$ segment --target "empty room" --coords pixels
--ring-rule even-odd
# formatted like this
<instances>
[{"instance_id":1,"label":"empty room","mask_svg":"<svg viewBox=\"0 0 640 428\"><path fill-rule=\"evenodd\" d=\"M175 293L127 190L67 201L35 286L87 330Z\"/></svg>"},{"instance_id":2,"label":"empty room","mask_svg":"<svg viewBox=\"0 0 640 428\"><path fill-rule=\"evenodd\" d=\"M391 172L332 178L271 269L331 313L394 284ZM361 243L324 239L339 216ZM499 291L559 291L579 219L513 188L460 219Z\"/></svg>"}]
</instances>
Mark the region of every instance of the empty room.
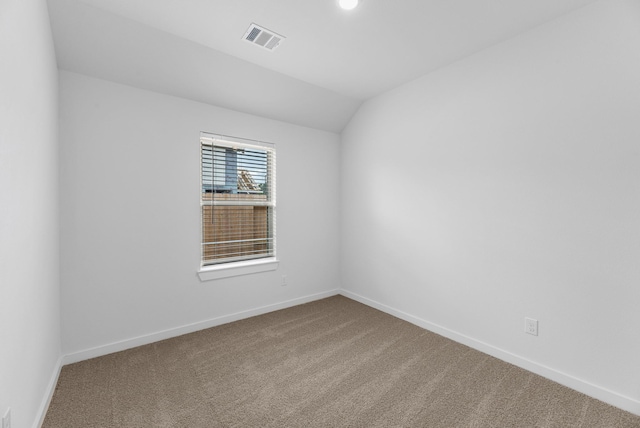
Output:
<instances>
[{"instance_id":1,"label":"empty room","mask_svg":"<svg viewBox=\"0 0 640 428\"><path fill-rule=\"evenodd\" d=\"M640 427L640 0L0 0L0 428L200 427Z\"/></svg>"}]
</instances>

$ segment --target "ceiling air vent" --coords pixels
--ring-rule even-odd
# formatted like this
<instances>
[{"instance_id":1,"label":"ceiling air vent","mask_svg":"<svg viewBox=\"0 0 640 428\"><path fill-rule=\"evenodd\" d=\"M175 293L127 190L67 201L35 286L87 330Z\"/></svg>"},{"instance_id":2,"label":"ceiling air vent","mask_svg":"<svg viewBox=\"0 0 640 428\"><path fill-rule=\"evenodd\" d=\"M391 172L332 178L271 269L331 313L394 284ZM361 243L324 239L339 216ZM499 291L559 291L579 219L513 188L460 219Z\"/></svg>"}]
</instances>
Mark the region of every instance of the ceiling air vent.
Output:
<instances>
[{"instance_id":1,"label":"ceiling air vent","mask_svg":"<svg viewBox=\"0 0 640 428\"><path fill-rule=\"evenodd\" d=\"M260 46L271 51L272 51L282 43L280 42L286 38L271 31L252 23L248 29L245 33L243 37L244 40L249 42Z\"/></svg>"}]
</instances>

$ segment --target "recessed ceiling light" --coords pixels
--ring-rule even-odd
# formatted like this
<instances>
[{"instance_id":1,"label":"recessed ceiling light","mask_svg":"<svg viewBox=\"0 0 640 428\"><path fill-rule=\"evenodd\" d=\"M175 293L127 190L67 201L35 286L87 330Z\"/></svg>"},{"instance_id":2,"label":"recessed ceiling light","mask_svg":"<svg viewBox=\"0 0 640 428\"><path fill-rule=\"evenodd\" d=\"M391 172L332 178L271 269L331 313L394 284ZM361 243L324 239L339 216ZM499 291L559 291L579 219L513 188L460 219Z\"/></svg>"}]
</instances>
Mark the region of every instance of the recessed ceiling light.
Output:
<instances>
[{"instance_id":1,"label":"recessed ceiling light","mask_svg":"<svg viewBox=\"0 0 640 428\"><path fill-rule=\"evenodd\" d=\"M359 2L359 0L339 0L338 2L340 7L346 10L351 10L358 6Z\"/></svg>"}]
</instances>

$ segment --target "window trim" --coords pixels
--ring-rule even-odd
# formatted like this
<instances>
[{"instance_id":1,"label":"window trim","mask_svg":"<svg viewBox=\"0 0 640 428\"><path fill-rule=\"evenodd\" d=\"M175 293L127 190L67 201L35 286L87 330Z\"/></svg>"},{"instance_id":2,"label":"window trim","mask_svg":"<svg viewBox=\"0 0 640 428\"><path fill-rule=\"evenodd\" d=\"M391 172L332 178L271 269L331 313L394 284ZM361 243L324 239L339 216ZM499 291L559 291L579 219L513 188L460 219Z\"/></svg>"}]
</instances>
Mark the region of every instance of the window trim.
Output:
<instances>
[{"instance_id":1,"label":"window trim","mask_svg":"<svg viewBox=\"0 0 640 428\"><path fill-rule=\"evenodd\" d=\"M264 272L277 270L280 261L274 257L270 257L253 260L227 263L212 265L201 266L198 272L198 275L201 281L206 281L226 278Z\"/></svg>"},{"instance_id":2,"label":"window trim","mask_svg":"<svg viewBox=\"0 0 640 428\"><path fill-rule=\"evenodd\" d=\"M273 271L277 269L279 264L277 257L276 248L277 248L275 230L276 230L275 217L276 198L275 193L275 169L271 174L271 179L273 184L271 200L267 205L273 207L273 213L274 217L272 226L274 231L273 240L273 251L272 255L265 257L250 258L245 260L231 261L214 264L204 264L203 254L201 251L200 263L200 267L197 272L201 281L206 281L264 272ZM236 143L242 146L256 147L265 149L275 153L276 145L272 143L241 138L206 132L201 132L200 137L200 146L204 140L213 145L219 142L225 145ZM200 236L202 237L202 211L200 211L200 223L201 231ZM202 176L200 182L200 192L202 192ZM200 158L200 168L202 168L202 161ZM203 206L203 202L200 198L200 205ZM247 205L259 205L257 204L251 204L247 203ZM202 248L202 239L200 240Z\"/></svg>"}]
</instances>

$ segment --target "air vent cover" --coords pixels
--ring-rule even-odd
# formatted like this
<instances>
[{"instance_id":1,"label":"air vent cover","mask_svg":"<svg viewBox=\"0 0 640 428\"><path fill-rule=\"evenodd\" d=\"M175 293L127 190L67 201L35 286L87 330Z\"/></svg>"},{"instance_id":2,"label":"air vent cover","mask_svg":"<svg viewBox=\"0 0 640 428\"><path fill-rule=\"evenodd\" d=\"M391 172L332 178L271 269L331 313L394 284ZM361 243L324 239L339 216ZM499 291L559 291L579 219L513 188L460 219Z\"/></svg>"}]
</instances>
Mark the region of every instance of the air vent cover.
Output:
<instances>
[{"instance_id":1,"label":"air vent cover","mask_svg":"<svg viewBox=\"0 0 640 428\"><path fill-rule=\"evenodd\" d=\"M281 42L285 37L277 34L271 31L252 23L242 38L246 41L264 48L271 51L278 47Z\"/></svg>"}]
</instances>

